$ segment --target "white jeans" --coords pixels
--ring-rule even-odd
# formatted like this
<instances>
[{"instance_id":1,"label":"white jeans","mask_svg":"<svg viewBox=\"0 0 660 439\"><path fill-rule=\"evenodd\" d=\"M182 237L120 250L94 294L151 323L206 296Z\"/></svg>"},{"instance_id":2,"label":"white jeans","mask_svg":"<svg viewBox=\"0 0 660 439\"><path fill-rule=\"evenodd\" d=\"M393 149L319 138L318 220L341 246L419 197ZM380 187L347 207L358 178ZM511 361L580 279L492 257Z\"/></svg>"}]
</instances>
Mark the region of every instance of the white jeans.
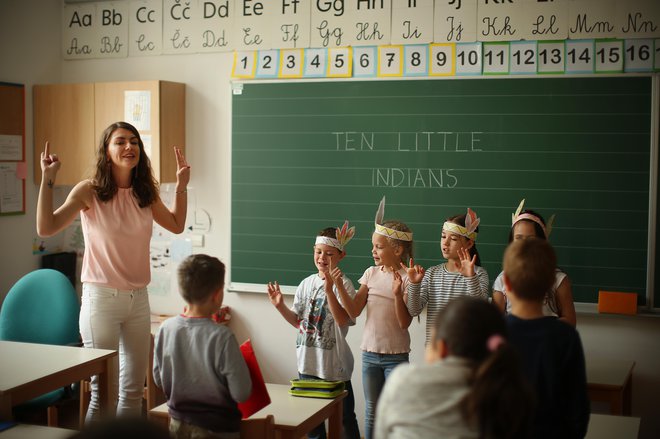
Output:
<instances>
[{"instance_id":1,"label":"white jeans","mask_svg":"<svg viewBox=\"0 0 660 439\"><path fill-rule=\"evenodd\" d=\"M109 376L113 402L118 400L117 415L141 415L142 400L150 343L150 312L147 289L131 290L121 290L88 283L83 284L82 303L79 322L84 347L119 350L119 358L115 357ZM94 376L91 381L91 399L85 421L89 422L98 418L99 412L98 377Z\"/></svg>"}]
</instances>

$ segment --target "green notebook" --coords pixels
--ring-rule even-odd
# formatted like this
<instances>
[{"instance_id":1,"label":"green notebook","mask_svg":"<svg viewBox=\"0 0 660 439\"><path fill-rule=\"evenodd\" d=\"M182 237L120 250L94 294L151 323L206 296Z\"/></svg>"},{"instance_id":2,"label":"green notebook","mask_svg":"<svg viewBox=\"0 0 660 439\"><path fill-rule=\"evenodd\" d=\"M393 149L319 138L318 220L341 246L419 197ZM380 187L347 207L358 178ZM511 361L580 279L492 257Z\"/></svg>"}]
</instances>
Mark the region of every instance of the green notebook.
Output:
<instances>
[{"instance_id":1,"label":"green notebook","mask_svg":"<svg viewBox=\"0 0 660 439\"><path fill-rule=\"evenodd\" d=\"M334 398L341 394L344 390L344 382L340 381L329 381L314 379L293 379L291 382L291 387L289 391L291 395L303 397L324 398Z\"/></svg>"}]
</instances>

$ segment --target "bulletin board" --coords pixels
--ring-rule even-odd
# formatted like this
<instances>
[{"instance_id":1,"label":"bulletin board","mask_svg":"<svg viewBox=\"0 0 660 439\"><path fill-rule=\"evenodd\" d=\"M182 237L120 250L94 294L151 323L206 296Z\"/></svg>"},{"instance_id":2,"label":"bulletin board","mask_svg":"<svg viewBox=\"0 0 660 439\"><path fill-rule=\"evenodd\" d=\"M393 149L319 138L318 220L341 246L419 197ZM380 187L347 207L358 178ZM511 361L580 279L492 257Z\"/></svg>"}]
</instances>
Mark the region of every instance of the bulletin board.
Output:
<instances>
[{"instance_id":1,"label":"bulletin board","mask_svg":"<svg viewBox=\"0 0 660 439\"><path fill-rule=\"evenodd\" d=\"M0 215L25 214L25 184L27 169L25 158L25 85L0 82L0 101L4 105L0 107Z\"/></svg>"}]
</instances>

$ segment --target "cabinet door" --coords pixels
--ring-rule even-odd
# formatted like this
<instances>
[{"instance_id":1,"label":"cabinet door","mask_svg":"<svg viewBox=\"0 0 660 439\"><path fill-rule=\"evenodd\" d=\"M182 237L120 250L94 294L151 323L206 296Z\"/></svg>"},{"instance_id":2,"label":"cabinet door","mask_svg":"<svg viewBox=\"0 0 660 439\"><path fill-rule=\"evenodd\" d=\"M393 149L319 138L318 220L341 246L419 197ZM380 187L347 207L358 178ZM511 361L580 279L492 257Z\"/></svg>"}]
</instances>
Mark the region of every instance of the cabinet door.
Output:
<instances>
[{"instance_id":1,"label":"cabinet door","mask_svg":"<svg viewBox=\"0 0 660 439\"><path fill-rule=\"evenodd\" d=\"M47 139L50 143L50 149L51 153L57 154L62 164L57 176L56 185L74 185L83 179L93 175L95 149L97 141L94 131L94 84L81 84L35 85L33 89L34 119L34 183L39 184L41 180L40 155Z\"/></svg>"}]
</instances>

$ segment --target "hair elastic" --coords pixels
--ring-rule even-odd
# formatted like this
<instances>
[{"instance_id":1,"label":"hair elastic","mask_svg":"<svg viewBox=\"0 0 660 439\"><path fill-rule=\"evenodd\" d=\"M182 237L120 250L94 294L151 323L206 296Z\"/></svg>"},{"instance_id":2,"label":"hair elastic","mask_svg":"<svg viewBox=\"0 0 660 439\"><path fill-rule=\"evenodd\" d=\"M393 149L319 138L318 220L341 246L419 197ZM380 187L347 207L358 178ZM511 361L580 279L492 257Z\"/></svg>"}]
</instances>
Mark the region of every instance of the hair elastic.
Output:
<instances>
[{"instance_id":1,"label":"hair elastic","mask_svg":"<svg viewBox=\"0 0 660 439\"><path fill-rule=\"evenodd\" d=\"M490 352L495 352L500 346L506 342L506 341L502 335L498 334L493 334L488 338L487 343L487 347Z\"/></svg>"}]
</instances>

